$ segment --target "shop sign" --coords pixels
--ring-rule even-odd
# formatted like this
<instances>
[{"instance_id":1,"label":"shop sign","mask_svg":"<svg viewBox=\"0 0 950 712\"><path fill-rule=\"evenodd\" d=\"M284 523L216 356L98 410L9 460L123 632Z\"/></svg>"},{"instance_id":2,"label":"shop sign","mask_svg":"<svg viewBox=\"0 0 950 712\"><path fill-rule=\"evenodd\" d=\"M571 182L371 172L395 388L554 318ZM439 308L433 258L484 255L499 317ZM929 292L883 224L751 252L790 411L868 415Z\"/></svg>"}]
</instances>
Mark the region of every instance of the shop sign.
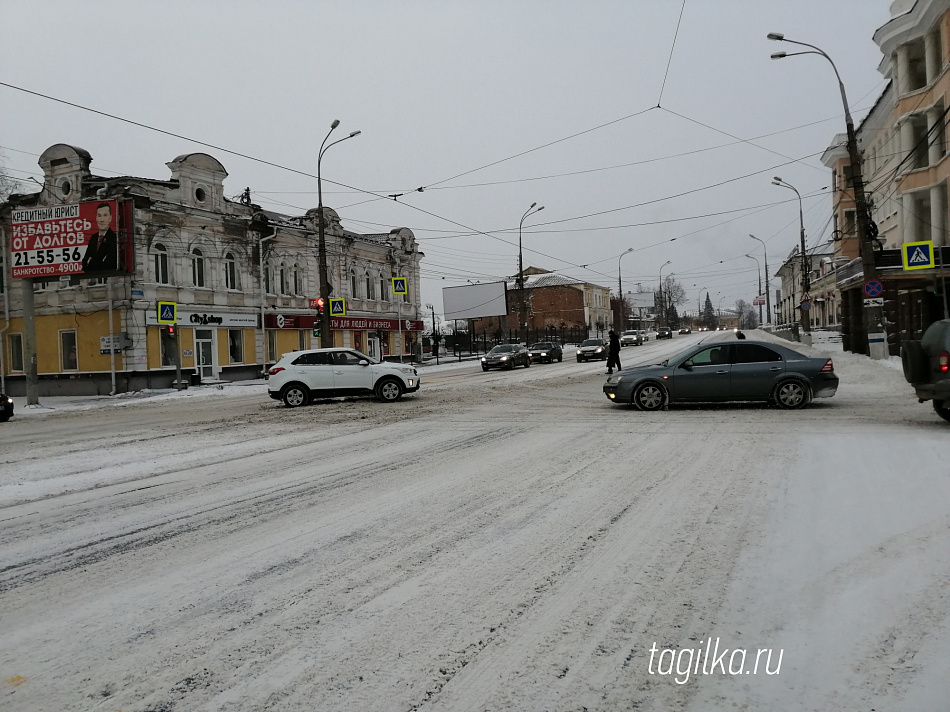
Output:
<instances>
[{"instance_id":1,"label":"shop sign","mask_svg":"<svg viewBox=\"0 0 950 712\"><path fill-rule=\"evenodd\" d=\"M179 309L177 313L177 326L203 326L245 328L258 328L258 316L254 314L199 312L183 311ZM158 315L154 312L150 311L146 313L146 324L152 326L159 325Z\"/></svg>"}]
</instances>

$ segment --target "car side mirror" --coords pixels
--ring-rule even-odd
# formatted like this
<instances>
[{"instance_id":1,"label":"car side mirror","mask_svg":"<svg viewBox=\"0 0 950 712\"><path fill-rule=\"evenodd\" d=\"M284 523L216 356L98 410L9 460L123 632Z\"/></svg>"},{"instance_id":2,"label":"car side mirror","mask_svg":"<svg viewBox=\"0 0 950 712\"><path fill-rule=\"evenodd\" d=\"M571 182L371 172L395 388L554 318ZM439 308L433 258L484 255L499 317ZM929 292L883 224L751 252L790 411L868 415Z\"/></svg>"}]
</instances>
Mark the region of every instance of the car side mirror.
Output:
<instances>
[{"instance_id":1,"label":"car side mirror","mask_svg":"<svg viewBox=\"0 0 950 712\"><path fill-rule=\"evenodd\" d=\"M680 366L682 368L687 370L691 370L694 364L691 360L688 360L683 362Z\"/></svg>"},{"instance_id":2,"label":"car side mirror","mask_svg":"<svg viewBox=\"0 0 950 712\"><path fill-rule=\"evenodd\" d=\"M363 366L368 366L369 364L368 360L362 359L358 362L358 365Z\"/></svg>"}]
</instances>

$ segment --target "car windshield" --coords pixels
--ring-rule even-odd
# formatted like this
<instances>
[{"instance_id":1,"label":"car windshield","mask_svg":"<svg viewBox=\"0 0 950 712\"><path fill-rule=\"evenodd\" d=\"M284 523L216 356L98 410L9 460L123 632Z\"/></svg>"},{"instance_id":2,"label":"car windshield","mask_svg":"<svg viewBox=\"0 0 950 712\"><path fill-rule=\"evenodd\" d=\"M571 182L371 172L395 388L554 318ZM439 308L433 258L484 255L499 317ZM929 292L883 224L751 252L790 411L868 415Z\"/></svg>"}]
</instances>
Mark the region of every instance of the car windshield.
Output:
<instances>
[{"instance_id":1,"label":"car windshield","mask_svg":"<svg viewBox=\"0 0 950 712\"><path fill-rule=\"evenodd\" d=\"M545 350L554 348L552 343L546 342L540 342L532 345L530 348L532 350Z\"/></svg>"},{"instance_id":2,"label":"car windshield","mask_svg":"<svg viewBox=\"0 0 950 712\"><path fill-rule=\"evenodd\" d=\"M604 343L602 339L588 339L583 341L581 345L582 347L587 346L600 346Z\"/></svg>"},{"instance_id":3,"label":"car windshield","mask_svg":"<svg viewBox=\"0 0 950 712\"><path fill-rule=\"evenodd\" d=\"M504 353L508 353L513 352L518 350L518 346L514 345L503 344L494 347L489 353L495 354Z\"/></svg>"}]
</instances>

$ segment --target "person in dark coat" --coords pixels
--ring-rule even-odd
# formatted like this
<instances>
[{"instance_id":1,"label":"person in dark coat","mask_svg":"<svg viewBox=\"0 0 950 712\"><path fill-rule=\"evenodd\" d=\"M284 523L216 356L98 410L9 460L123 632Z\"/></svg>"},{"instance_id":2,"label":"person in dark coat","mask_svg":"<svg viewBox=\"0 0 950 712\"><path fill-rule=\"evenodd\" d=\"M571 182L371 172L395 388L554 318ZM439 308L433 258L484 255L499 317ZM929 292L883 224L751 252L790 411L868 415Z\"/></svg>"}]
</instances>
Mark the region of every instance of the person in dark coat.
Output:
<instances>
[{"instance_id":1,"label":"person in dark coat","mask_svg":"<svg viewBox=\"0 0 950 712\"><path fill-rule=\"evenodd\" d=\"M614 366L618 370L621 370L620 353L621 346L619 336L611 329L608 333L609 340L607 366L607 374L612 374Z\"/></svg>"},{"instance_id":2,"label":"person in dark coat","mask_svg":"<svg viewBox=\"0 0 950 712\"><path fill-rule=\"evenodd\" d=\"M108 202L102 202L97 206L96 217L98 232L90 237L82 262L82 269L83 273L107 271L116 271L118 267L118 249L116 233L111 229L112 216L111 207Z\"/></svg>"}]
</instances>

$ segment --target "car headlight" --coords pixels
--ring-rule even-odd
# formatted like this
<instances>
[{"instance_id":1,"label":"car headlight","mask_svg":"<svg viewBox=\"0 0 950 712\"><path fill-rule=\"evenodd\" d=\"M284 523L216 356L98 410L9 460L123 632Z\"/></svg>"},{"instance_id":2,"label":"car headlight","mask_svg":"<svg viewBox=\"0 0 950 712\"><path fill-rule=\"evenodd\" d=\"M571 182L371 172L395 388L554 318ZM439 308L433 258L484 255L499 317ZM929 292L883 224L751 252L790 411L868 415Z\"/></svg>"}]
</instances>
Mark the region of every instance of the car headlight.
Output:
<instances>
[{"instance_id":1,"label":"car headlight","mask_svg":"<svg viewBox=\"0 0 950 712\"><path fill-rule=\"evenodd\" d=\"M615 375L608 378L607 381L608 384L616 384L622 381L623 380L623 376L619 375Z\"/></svg>"},{"instance_id":2,"label":"car headlight","mask_svg":"<svg viewBox=\"0 0 950 712\"><path fill-rule=\"evenodd\" d=\"M416 373L414 368L408 367L402 367L404 368L400 368L400 371L405 374L414 375Z\"/></svg>"},{"instance_id":3,"label":"car headlight","mask_svg":"<svg viewBox=\"0 0 950 712\"><path fill-rule=\"evenodd\" d=\"M580 349L579 351L578 349L576 352L577 355L580 355L581 353Z\"/></svg>"},{"instance_id":4,"label":"car headlight","mask_svg":"<svg viewBox=\"0 0 950 712\"><path fill-rule=\"evenodd\" d=\"M548 356L546 352L541 352L540 355L542 357Z\"/></svg>"},{"instance_id":5,"label":"car headlight","mask_svg":"<svg viewBox=\"0 0 950 712\"><path fill-rule=\"evenodd\" d=\"M507 359L509 358L508 356L504 356L500 359L503 361L509 360Z\"/></svg>"},{"instance_id":6,"label":"car headlight","mask_svg":"<svg viewBox=\"0 0 950 712\"><path fill-rule=\"evenodd\" d=\"M603 351L604 350L603 347L598 347L595 352L595 353L599 353Z\"/></svg>"},{"instance_id":7,"label":"car headlight","mask_svg":"<svg viewBox=\"0 0 950 712\"><path fill-rule=\"evenodd\" d=\"M483 357L481 358L481 362L485 362L487 358Z\"/></svg>"}]
</instances>

